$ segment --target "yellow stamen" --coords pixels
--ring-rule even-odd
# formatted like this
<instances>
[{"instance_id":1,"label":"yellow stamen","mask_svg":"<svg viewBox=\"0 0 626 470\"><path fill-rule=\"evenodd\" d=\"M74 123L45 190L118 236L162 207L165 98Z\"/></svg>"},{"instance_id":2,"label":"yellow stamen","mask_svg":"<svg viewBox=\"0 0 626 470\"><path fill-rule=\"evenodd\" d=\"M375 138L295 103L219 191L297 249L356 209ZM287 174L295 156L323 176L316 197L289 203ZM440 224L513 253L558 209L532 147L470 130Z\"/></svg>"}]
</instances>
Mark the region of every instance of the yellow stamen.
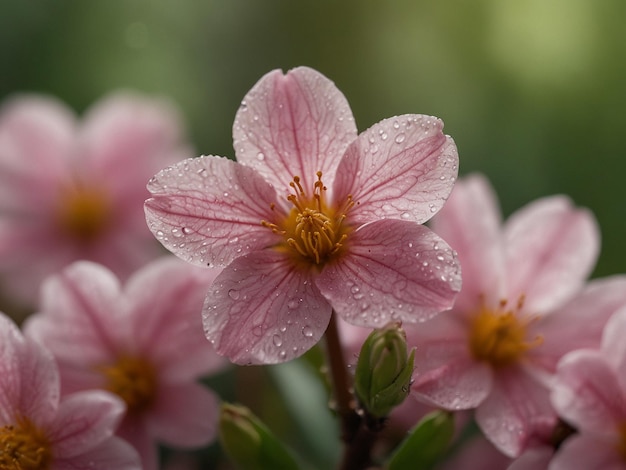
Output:
<instances>
[{"instance_id":1,"label":"yellow stamen","mask_svg":"<svg viewBox=\"0 0 626 470\"><path fill-rule=\"evenodd\" d=\"M313 194L308 197L300 181L300 177L294 176L289 185L294 192L286 198L293 206L288 216L278 223L272 223L265 221L261 221L262 225L268 228L283 238L283 242L278 245L279 248L285 248L299 260L317 266L322 265L339 255L343 248L351 229L345 222L348 211L355 205L350 194L343 205L338 207L330 207L325 200L325 194L327 190L322 181L322 171L316 173L318 179L314 184Z\"/></svg>"},{"instance_id":2,"label":"yellow stamen","mask_svg":"<svg viewBox=\"0 0 626 470\"><path fill-rule=\"evenodd\" d=\"M153 402L156 396L157 388L157 376L153 365L149 362L141 358L128 356L121 356L116 363L99 367L98 370L106 377L107 381L105 388L121 397L126 403L128 412L134 413L143 411L149 407Z\"/></svg>"},{"instance_id":3,"label":"yellow stamen","mask_svg":"<svg viewBox=\"0 0 626 470\"><path fill-rule=\"evenodd\" d=\"M508 301L502 300L496 309L481 307L470 323L469 348L475 359L486 362L495 367L502 367L510 365L516 362L529 350L541 344L543 339L540 335L530 340L526 338L528 325L538 317L520 315L519 311L523 306L524 300L521 296L515 309L507 308Z\"/></svg>"},{"instance_id":4,"label":"yellow stamen","mask_svg":"<svg viewBox=\"0 0 626 470\"><path fill-rule=\"evenodd\" d=\"M20 418L13 424L0 427L0 470L46 470L50 468L52 461L52 451L51 446L43 431L39 429L27 419Z\"/></svg>"},{"instance_id":5,"label":"yellow stamen","mask_svg":"<svg viewBox=\"0 0 626 470\"><path fill-rule=\"evenodd\" d=\"M97 189L82 187L75 187L70 189L66 189L61 196L57 214L58 223L61 229L71 236L85 243L94 239L103 232L109 222L110 216L110 211L109 202L103 192Z\"/></svg>"}]
</instances>

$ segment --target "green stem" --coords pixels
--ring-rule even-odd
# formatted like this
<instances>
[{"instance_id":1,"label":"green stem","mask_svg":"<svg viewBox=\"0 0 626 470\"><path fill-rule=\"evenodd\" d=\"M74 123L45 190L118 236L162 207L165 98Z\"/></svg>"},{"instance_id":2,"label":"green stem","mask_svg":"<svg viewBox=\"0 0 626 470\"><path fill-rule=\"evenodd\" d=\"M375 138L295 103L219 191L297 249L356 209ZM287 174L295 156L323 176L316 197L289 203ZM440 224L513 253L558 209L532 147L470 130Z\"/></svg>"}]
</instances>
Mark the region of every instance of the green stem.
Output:
<instances>
[{"instance_id":1,"label":"green stem","mask_svg":"<svg viewBox=\"0 0 626 470\"><path fill-rule=\"evenodd\" d=\"M329 325L325 333L329 370L334 394L335 408L341 422L341 438L344 444L344 453L340 466L340 470L361 470L366 468L371 464L370 450L376 439L376 433L369 430L363 418L357 411L357 405L352 390L352 380L348 372L339 336L336 314L333 310Z\"/></svg>"}]
</instances>

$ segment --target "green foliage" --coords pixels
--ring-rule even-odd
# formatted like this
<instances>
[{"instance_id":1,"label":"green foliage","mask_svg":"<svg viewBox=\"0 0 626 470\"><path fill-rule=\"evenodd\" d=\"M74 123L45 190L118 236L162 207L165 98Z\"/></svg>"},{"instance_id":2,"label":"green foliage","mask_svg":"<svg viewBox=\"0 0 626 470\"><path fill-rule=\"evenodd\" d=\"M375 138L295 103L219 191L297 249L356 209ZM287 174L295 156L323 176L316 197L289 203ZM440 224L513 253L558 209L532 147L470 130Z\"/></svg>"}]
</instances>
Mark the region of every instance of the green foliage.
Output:
<instances>
[{"instance_id":1,"label":"green foliage","mask_svg":"<svg viewBox=\"0 0 626 470\"><path fill-rule=\"evenodd\" d=\"M443 457L449 446L454 433L454 418L451 413L443 411L435 411L424 417L399 446L391 457L386 466L387 470L430 470L438 460Z\"/></svg>"}]
</instances>

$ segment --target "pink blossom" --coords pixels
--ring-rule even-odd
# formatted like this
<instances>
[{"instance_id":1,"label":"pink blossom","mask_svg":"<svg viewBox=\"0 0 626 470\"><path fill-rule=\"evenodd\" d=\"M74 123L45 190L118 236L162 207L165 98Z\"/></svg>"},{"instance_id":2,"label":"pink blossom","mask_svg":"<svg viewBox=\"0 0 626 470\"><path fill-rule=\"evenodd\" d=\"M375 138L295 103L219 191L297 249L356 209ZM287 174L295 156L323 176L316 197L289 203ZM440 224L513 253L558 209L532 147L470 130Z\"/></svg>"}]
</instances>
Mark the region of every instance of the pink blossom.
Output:
<instances>
[{"instance_id":1,"label":"pink blossom","mask_svg":"<svg viewBox=\"0 0 626 470\"><path fill-rule=\"evenodd\" d=\"M157 468L156 441L175 447L193 447L205 445L214 439L217 419L217 397L195 380L214 371L224 363L223 359L215 354L203 334L200 314L206 288L215 277L217 270L196 268L173 257L166 257L149 264L132 275L123 288L114 274L102 266L91 262L77 262L45 281L43 287L41 312L29 318L25 327L26 334L45 344L55 356L59 364L64 392L97 388L105 389L118 394L126 402L127 410L118 434L139 449L145 470Z\"/></svg>"},{"instance_id":2,"label":"pink blossom","mask_svg":"<svg viewBox=\"0 0 626 470\"><path fill-rule=\"evenodd\" d=\"M442 133L443 123L436 118L418 115L403 115L381 121L358 136L348 102L331 81L312 69L301 67L284 75L278 69L265 75L245 97L237 113L233 128L236 162L213 156L190 159L159 172L148 185L153 197L146 202L147 221L155 236L173 253L194 264L227 266L212 286L204 310L204 330L219 352L237 363L279 363L298 356L318 342L327 327L333 310L350 324L379 327L391 320L421 321L449 308L461 284L456 259L446 243L421 224L440 209L450 192L457 172L457 151L452 139Z\"/></svg>"},{"instance_id":3,"label":"pink blossom","mask_svg":"<svg viewBox=\"0 0 626 470\"><path fill-rule=\"evenodd\" d=\"M162 254L145 225L143 214L143 203L147 195L144 182L160 168L177 161L188 152L181 139L181 127L177 112L168 102L120 92L110 95L93 105L80 122L66 106L52 98L34 95L18 96L4 103L0 111L0 271L4 276L5 292L30 305L34 304L41 279L77 259L89 259L105 265L124 278L154 256Z\"/></svg>"},{"instance_id":4,"label":"pink blossom","mask_svg":"<svg viewBox=\"0 0 626 470\"><path fill-rule=\"evenodd\" d=\"M446 205L433 221L433 228L457 250L463 271L464 284L453 310L426 323L419 329L407 329L410 344L417 345L415 381L412 389L421 400L449 409L476 409L476 420L485 435L505 454L515 458L532 442L546 442L556 422L556 416L549 399L548 385L559 359L572 349L599 345L602 328L610 315L626 302L626 279L617 277L585 282L598 254L599 236L595 221L589 211L573 207L570 200L561 196L543 198L516 212L502 226L493 192L483 177L476 175L459 182Z\"/></svg>"},{"instance_id":5,"label":"pink blossom","mask_svg":"<svg viewBox=\"0 0 626 470\"><path fill-rule=\"evenodd\" d=\"M113 435L124 411L124 404L112 394L101 391L78 392L60 398L59 371L51 354L37 343L23 337L16 325L0 312L0 469L26 469L57 470L80 469L109 470L113 468L123 470L141 470L138 455L132 447Z\"/></svg>"},{"instance_id":6,"label":"pink blossom","mask_svg":"<svg viewBox=\"0 0 626 470\"><path fill-rule=\"evenodd\" d=\"M569 353L559 362L552 394L552 401L557 411L562 418L577 429L578 433L568 438L556 454L550 466L550 470L568 470L574 468L618 470L626 468L626 345L624 338L626 332L626 308L622 308L610 319L605 328L600 350L582 349Z\"/></svg>"}]
</instances>

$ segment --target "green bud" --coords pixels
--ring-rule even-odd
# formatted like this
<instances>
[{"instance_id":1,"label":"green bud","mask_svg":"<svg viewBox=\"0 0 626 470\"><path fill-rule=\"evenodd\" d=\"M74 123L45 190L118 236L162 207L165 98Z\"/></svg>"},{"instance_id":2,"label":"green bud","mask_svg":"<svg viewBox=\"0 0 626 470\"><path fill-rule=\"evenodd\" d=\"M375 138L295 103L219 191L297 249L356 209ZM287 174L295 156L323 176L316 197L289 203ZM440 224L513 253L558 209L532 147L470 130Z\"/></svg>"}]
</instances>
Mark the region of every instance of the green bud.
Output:
<instances>
[{"instance_id":1,"label":"green bud","mask_svg":"<svg viewBox=\"0 0 626 470\"><path fill-rule=\"evenodd\" d=\"M294 459L286 448L252 412L246 407L224 403L221 407L221 412L219 422L219 440L224 451L239 468L247 470L261 470L269 468L277 468L289 470L297 470L298 466Z\"/></svg>"},{"instance_id":2,"label":"green bud","mask_svg":"<svg viewBox=\"0 0 626 470\"><path fill-rule=\"evenodd\" d=\"M379 418L387 416L393 408L402 403L408 394L414 365L414 350L407 356L406 334L399 323L390 323L383 328L373 331L364 342L360 352L355 372L355 393L361 404L370 415Z\"/></svg>"}]
</instances>

